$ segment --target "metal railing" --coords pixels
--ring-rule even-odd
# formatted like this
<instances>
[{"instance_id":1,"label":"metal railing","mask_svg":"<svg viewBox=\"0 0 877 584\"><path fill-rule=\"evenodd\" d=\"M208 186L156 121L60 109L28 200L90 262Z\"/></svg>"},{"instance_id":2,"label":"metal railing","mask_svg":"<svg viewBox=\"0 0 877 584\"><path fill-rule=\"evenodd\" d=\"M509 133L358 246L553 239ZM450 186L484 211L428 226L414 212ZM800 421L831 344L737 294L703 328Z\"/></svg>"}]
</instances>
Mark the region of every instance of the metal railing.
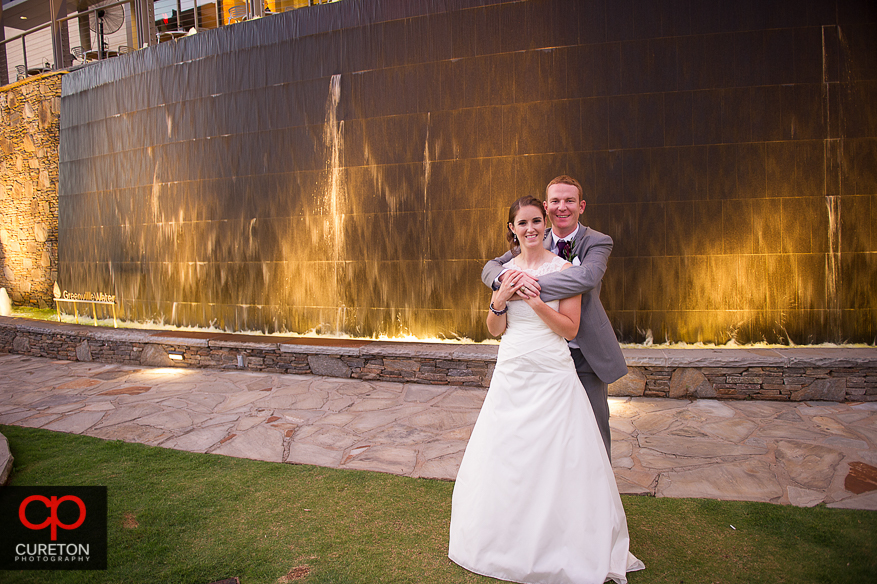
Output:
<instances>
[{"instance_id":1,"label":"metal railing","mask_svg":"<svg viewBox=\"0 0 877 584\"><path fill-rule=\"evenodd\" d=\"M110 44L125 47L131 46L138 35L138 0L120 0L120 1L92 7L86 10L51 20L0 42L4 50L6 63L0 63L6 69L9 81L16 81L25 77L53 70L65 69L73 65L75 61L85 62L92 59L96 60L119 54L118 50L109 50ZM90 29L87 23L97 21L97 13L119 6L123 6L125 18L118 31L102 35ZM81 42L76 46L71 46L70 39L79 37ZM91 48L92 37L98 45L97 50ZM82 43L83 33L88 35L88 43ZM36 61L39 65L31 66ZM11 75L14 70L15 78Z\"/></svg>"},{"instance_id":2,"label":"metal railing","mask_svg":"<svg viewBox=\"0 0 877 584\"><path fill-rule=\"evenodd\" d=\"M31 0L46 7L50 20L0 42L0 67L6 74L5 79L0 79L0 85L49 71L65 69L91 61L105 59L150 45L176 39L196 31L218 27L339 0L126 0L91 6L86 10L60 17L51 14L55 3L44 0ZM96 18L97 12L123 5L126 18L119 30L102 36L90 28L88 23ZM70 39L80 39L75 43Z\"/></svg>"}]
</instances>

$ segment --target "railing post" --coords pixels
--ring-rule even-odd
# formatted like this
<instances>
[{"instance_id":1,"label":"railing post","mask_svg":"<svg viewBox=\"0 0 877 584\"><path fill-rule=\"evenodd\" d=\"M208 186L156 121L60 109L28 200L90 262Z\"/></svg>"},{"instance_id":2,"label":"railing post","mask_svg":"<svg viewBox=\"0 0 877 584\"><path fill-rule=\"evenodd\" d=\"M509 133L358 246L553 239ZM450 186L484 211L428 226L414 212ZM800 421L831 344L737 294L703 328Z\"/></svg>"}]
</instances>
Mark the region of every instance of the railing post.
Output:
<instances>
[{"instance_id":1,"label":"railing post","mask_svg":"<svg viewBox=\"0 0 877 584\"><path fill-rule=\"evenodd\" d=\"M22 49L23 61L25 72L28 68L27 61L26 49L25 36L22 36L21 39L22 45Z\"/></svg>"},{"instance_id":2,"label":"railing post","mask_svg":"<svg viewBox=\"0 0 877 584\"><path fill-rule=\"evenodd\" d=\"M50 0L50 15L52 24L51 30L54 64L53 69L57 70L68 67L73 63L70 57L69 37L67 33L66 22L60 22L67 14L66 0Z\"/></svg>"}]
</instances>

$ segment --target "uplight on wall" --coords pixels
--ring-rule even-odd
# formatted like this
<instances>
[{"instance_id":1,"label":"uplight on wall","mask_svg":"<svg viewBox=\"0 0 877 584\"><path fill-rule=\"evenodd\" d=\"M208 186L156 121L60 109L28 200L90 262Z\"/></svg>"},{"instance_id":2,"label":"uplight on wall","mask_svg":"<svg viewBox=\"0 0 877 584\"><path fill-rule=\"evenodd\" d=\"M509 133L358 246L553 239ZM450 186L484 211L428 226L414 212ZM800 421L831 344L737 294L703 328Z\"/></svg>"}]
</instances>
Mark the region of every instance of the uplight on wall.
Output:
<instances>
[{"instance_id":1,"label":"uplight on wall","mask_svg":"<svg viewBox=\"0 0 877 584\"><path fill-rule=\"evenodd\" d=\"M168 355L171 360L178 361L182 361L183 359L183 352L179 351L170 351L169 350Z\"/></svg>"}]
</instances>

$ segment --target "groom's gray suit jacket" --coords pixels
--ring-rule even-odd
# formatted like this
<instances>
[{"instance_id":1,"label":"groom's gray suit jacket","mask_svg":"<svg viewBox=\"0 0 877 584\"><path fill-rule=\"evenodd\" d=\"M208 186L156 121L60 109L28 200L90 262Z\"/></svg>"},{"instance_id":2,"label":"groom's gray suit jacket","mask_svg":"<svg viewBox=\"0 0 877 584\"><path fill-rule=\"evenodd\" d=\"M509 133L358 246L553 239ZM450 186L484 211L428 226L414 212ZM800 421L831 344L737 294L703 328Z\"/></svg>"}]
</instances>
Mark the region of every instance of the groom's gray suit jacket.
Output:
<instances>
[{"instance_id":1,"label":"groom's gray suit jacket","mask_svg":"<svg viewBox=\"0 0 877 584\"><path fill-rule=\"evenodd\" d=\"M603 277L613 245L611 237L579 224L579 228L574 240L573 253L579 258L581 265L539 277L542 300L546 302L582 294L581 319L576 340L584 357L598 378L605 383L612 383L628 373L626 363L613 329L599 298ZM504 268L502 266L516 255L510 251L502 256L489 261L482 270L482 280L490 288ZM551 249L550 228L545 232L544 247Z\"/></svg>"}]
</instances>

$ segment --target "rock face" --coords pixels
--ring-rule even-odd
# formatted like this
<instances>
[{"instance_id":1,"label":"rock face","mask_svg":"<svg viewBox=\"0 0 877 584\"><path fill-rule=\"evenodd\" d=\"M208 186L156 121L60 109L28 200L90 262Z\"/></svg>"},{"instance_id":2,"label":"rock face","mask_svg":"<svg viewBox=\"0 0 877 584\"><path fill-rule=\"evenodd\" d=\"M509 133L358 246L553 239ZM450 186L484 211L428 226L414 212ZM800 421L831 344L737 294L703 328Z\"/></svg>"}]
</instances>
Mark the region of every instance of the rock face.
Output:
<instances>
[{"instance_id":1,"label":"rock face","mask_svg":"<svg viewBox=\"0 0 877 584\"><path fill-rule=\"evenodd\" d=\"M7 439L0 433L0 487L4 486L8 480L12 470L14 459L9 448Z\"/></svg>"},{"instance_id":2,"label":"rock face","mask_svg":"<svg viewBox=\"0 0 877 584\"><path fill-rule=\"evenodd\" d=\"M809 401L814 400L843 401L846 393L846 380L842 378L836 379L818 379L814 381L806 387L791 394L792 401Z\"/></svg>"},{"instance_id":3,"label":"rock face","mask_svg":"<svg viewBox=\"0 0 877 584\"><path fill-rule=\"evenodd\" d=\"M341 359L322 355L314 355L308 357L308 363L312 372L316 375L322 375L326 376L347 378L351 376L351 370Z\"/></svg>"},{"instance_id":4,"label":"rock face","mask_svg":"<svg viewBox=\"0 0 877 584\"><path fill-rule=\"evenodd\" d=\"M143 350L140 359L141 364L146 366L167 367L172 366L173 362L163 348L158 345L152 344L147 344Z\"/></svg>"},{"instance_id":5,"label":"rock face","mask_svg":"<svg viewBox=\"0 0 877 584\"><path fill-rule=\"evenodd\" d=\"M628 374L609 386L609 395L619 397L638 397L643 395L646 387L646 377L640 370L636 369L630 368Z\"/></svg>"},{"instance_id":6,"label":"rock face","mask_svg":"<svg viewBox=\"0 0 877 584\"><path fill-rule=\"evenodd\" d=\"M716 397L717 393L707 378L700 370L692 368L679 369L674 371L670 383L669 397L676 398L691 396L702 398L707 398Z\"/></svg>"},{"instance_id":7,"label":"rock face","mask_svg":"<svg viewBox=\"0 0 877 584\"><path fill-rule=\"evenodd\" d=\"M19 335L13 339L12 347L14 352L23 354L28 353L30 349L30 345L28 337Z\"/></svg>"},{"instance_id":8,"label":"rock face","mask_svg":"<svg viewBox=\"0 0 877 584\"><path fill-rule=\"evenodd\" d=\"M4 270L0 274L0 287L5 287L15 304L42 307L53 306L52 287L58 276L58 196L60 108L61 74L36 77L0 91L0 151L3 155L0 165L0 205L2 256Z\"/></svg>"},{"instance_id":9,"label":"rock face","mask_svg":"<svg viewBox=\"0 0 877 584\"><path fill-rule=\"evenodd\" d=\"M89 362L92 361L92 357L90 349L87 340L83 340L76 348L75 352L76 354L77 360Z\"/></svg>"}]
</instances>

